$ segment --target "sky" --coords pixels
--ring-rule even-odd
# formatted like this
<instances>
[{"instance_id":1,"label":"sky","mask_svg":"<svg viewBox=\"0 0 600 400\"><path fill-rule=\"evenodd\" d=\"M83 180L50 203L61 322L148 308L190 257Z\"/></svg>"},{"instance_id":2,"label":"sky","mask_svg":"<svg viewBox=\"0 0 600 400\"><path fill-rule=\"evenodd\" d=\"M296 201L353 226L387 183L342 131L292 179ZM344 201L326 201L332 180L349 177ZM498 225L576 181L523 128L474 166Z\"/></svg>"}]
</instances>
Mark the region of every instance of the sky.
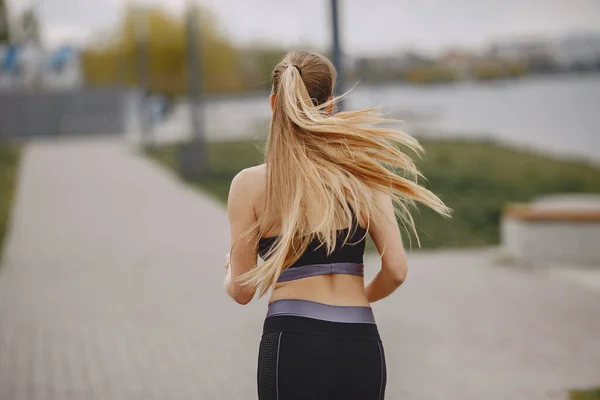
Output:
<instances>
[{"instance_id":1,"label":"sky","mask_svg":"<svg viewBox=\"0 0 600 400\"><path fill-rule=\"evenodd\" d=\"M600 32L600 0L340 0L341 35L344 52L350 55L367 54L383 54L394 51L413 50L435 53L451 47L477 49L494 40L539 36L557 37L574 32ZM205 0L201 2L210 7L220 26L229 38L239 44L263 42L290 47L310 46L316 49L326 49L330 43L330 27L329 0ZM123 11L126 0L8 0L10 14L15 15L28 5L36 2L45 42L53 46L65 42L82 44L114 27ZM130 2L148 5L159 5L174 13L181 13L186 0L131 0Z\"/></svg>"}]
</instances>

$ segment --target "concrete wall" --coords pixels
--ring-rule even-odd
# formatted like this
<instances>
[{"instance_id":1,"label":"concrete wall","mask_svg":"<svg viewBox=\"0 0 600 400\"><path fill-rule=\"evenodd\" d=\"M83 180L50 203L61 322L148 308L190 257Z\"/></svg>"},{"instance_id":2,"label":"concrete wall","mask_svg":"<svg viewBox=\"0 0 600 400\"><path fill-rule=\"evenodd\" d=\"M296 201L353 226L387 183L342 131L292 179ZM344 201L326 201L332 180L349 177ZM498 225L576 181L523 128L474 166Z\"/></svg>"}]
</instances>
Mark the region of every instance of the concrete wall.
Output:
<instances>
[{"instance_id":1,"label":"concrete wall","mask_svg":"<svg viewBox=\"0 0 600 400\"><path fill-rule=\"evenodd\" d=\"M504 249L519 260L544 265L588 265L600 267L600 222L547 221L530 221L513 218L504 218L501 227L502 244Z\"/></svg>"},{"instance_id":2,"label":"concrete wall","mask_svg":"<svg viewBox=\"0 0 600 400\"><path fill-rule=\"evenodd\" d=\"M122 134L125 130L126 111L125 100L128 95L125 91L117 89L80 89L73 91L56 91L35 93L18 91L0 93L0 139L15 139L42 136L77 135L110 134Z\"/></svg>"}]
</instances>

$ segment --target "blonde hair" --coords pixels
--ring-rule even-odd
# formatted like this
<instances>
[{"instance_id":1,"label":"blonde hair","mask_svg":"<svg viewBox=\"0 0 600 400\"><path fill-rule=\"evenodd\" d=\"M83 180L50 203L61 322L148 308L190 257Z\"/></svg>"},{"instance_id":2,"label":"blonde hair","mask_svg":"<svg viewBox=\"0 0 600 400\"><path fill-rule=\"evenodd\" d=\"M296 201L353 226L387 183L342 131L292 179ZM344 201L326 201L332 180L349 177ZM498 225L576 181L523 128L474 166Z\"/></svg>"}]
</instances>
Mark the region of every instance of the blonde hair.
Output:
<instances>
[{"instance_id":1,"label":"blonde hair","mask_svg":"<svg viewBox=\"0 0 600 400\"><path fill-rule=\"evenodd\" d=\"M400 220L410 227L418 239L409 207L421 203L447 217L451 212L437 196L417 183L417 179L420 175L413 161L397 145L405 146L416 153L423 151L420 145L413 137L401 132L376 126L389 122L373 109L343 112L331 115L330 110L340 98L332 98L336 73L334 66L325 56L305 51L288 53L273 71L273 91L275 99L265 157L267 174L266 181L266 199L264 211L252 231L257 239L265 236L275 220L280 221L281 231L263 262L239 278L241 282L259 290L260 296L264 295L276 282L282 271L294 263L315 238L331 253L335 248L338 228L352 225L356 214L368 223L381 214L373 198L374 192L383 192L392 196Z\"/></svg>"}]
</instances>

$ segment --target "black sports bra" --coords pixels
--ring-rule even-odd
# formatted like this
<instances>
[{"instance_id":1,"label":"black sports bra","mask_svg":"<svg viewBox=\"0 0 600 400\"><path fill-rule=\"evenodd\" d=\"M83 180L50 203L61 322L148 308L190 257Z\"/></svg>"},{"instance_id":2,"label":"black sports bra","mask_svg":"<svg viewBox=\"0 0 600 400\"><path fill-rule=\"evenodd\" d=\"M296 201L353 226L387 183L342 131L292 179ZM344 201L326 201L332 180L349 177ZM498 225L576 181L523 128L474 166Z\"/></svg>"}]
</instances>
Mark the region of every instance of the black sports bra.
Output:
<instances>
[{"instance_id":1,"label":"black sports bra","mask_svg":"<svg viewBox=\"0 0 600 400\"><path fill-rule=\"evenodd\" d=\"M327 255L326 246L322 245L318 239L313 240L308 246L306 250L295 263L281 273L278 282L284 282L317 275L340 274L347 274L359 276L364 276L363 256L365 247L365 242L366 230L356 222L353 227L341 229L337 231L337 236L336 247L332 253ZM258 244L258 253L263 259L274 244L278 236L261 239ZM351 228L350 236L344 245L344 241Z\"/></svg>"}]
</instances>

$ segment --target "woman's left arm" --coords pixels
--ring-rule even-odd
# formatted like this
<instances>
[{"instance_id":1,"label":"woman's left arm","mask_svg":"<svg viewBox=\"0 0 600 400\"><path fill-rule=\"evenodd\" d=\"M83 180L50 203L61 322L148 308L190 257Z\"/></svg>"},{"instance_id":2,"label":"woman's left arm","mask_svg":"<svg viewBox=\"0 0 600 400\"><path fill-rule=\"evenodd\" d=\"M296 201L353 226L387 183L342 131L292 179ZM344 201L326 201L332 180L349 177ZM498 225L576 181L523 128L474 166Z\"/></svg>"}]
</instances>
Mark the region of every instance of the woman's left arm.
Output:
<instances>
[{"instance_id":1,"label":"woman's left arm","mask_svg":"<svg viewBox=\"0 0 600 400\"><path fill-rule=\"evenodd\" d=\"M257 265L257 252L256 243L252 235L246 234L256 222L256 215L254 209L254 202L257 185L254 178L254 171L246 169L238 173L231 183L228 200L228 212L230 227L230 242L233 246L229 259L225 281L225 285L227 292L237 303L245 305L251 301L254 296L256 289L252 289L237 282L237 278L249 271Z\"/></svg>"}]
</instances>

